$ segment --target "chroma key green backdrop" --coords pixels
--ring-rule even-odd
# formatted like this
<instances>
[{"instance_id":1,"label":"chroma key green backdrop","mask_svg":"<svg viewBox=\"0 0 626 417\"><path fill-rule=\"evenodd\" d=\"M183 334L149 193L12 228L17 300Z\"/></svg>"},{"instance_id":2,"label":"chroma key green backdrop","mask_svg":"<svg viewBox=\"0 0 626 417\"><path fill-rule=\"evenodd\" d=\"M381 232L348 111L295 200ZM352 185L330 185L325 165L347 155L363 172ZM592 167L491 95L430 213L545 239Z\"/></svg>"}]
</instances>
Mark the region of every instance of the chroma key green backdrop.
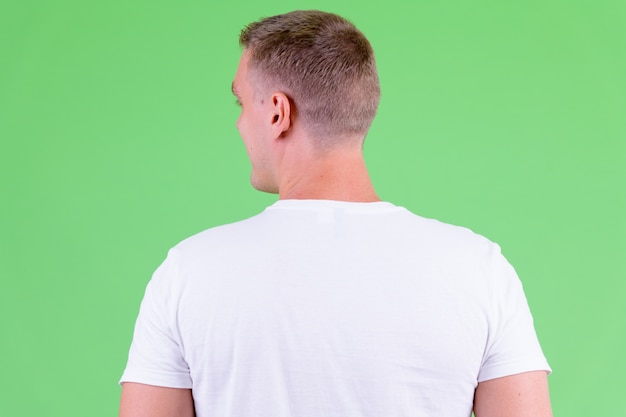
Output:
<instances>
[{"instance_id":1,"label":"chroma key green backdrop","mask_svg":"<svg viewBox=\"0 0 626 417\"><path fill-rule=\"evenodd\" d=\"M366 157L380 196L419 214L468 227L499 243L523 280L542 344L554 371L549 379L556 416L625 416L626 331L626 3L612 0L446 1L258 1L220 2L205 0L154 1L1 0L0 9L0 417L115 416L120 390L117 382L124 367L134 321L146 283L171 246L202 229L254 215L277 197L253 191L248 182L249 164L234 125L238 110L229 89L239 57L238 32L249 21L298 8L334 11L351 19L370 38L377 55L383 94L379 113L366 142Z\"/></svg>"}]
</instances>

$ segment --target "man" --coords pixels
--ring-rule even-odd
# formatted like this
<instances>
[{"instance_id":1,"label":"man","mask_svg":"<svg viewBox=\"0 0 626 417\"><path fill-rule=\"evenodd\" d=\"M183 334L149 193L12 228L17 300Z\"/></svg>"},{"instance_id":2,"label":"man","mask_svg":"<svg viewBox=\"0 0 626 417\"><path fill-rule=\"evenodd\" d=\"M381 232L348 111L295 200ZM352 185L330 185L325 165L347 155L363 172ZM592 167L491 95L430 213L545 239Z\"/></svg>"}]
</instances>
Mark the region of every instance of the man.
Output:
<instances>
[{"instance_id":1,"label":"man","mask_svg":"<svg viewBox=\"0 0 626 417\"><path fill-rule=\"evenodd\" d=\"M242 108L237 125L252 164L251 183L256 189L279 194L279 201L251 219L205 231L178 244L149 282L139 315L123 383L120 417L252 416L423 416L468 417L473 410L477 417L551 416L546 377L550 369L541 351L519 280L495 244L465 229L418 217L402 208L379 200L369 178L362 155L362 144L380 100L378 79L371 45L353 25L337 15L315 11L298 11L253 22L239 38L244 50L231 88Z\"/></svg>"}]
</instances>

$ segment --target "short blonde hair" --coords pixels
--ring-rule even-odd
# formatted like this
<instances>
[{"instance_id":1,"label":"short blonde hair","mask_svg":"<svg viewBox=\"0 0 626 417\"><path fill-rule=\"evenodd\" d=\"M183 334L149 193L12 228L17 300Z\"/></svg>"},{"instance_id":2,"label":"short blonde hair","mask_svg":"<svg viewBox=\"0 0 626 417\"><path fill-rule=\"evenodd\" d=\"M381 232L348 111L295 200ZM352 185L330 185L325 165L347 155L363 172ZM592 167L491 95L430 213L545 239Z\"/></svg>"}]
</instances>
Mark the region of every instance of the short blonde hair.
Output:
<instances>
[{"instance_id":1,"label":"short blonde hair","mask_svg":"<svg viewBox=\"0 0 626 417\"><path fill-rule=\"evenodd\" d=\"M349 21L335 14L312 10L292 12L262 19L249 25L241 31L239 42L241 46L250 53L249 69L255 81L280 89L287 94L295 107L296 113L309 133L323 142L325 139L357 134L362 135L366 134L375 116L380 98L380 86L372 47L366 37Z\"/></svg>"}]
</instances>

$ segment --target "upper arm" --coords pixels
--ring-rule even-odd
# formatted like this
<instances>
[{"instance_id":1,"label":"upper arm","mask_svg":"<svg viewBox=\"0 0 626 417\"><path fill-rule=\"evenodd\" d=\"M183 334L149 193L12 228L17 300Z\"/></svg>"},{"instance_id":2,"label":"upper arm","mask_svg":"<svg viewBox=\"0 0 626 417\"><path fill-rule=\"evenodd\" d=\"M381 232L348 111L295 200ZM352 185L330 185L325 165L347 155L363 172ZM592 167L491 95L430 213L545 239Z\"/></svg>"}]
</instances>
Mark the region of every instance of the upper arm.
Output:
<instances>
[{"instance_id":1,"label":"upper arm","mask_svg":"<svg viewBox=\"0 0 626 417\"><path fill-rule=\"evenodd\" d=\"M533 371L480 382L475 392L474 407L474 413L476 417L552 417L547 380L547 373L543 371Z\"/></svg>"},{"instance_id":2,"label":"upper arm","mask_svg":"<svg viewBox=\"0 0 626 417\"><path fill-rule=\"evenodd\" d=\"M162 387L155 386L137 383L125 382L122 386L122 390L119 417L194 417L195 415L192 393L190 389L185 389Z\"/></svg>"}]
</instances>

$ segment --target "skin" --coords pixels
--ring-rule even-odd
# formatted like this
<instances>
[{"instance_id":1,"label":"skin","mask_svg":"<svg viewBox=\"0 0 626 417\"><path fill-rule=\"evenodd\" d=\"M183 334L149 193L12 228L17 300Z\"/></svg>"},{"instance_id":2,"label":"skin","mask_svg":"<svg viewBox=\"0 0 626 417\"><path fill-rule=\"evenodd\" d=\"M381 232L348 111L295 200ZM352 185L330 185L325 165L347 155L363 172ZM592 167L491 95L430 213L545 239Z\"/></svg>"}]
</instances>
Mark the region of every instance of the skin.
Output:
<instances>
[{"instance_id":1,"label":"skin","mask_svg":"<svg viewBox=\"0 0 626 417\"><path fill-rule=\"evenodd\" d=\"M237 125L251 163L251 183L257 190L278 194L281 199L322 199L357 202L370 202L379 201L367 171L362 152L364 135L342 138L341 145L326 151L321 151L315 147L311 136L298 121L286 95L279 91L261 92L254 89L248 74L248 53L244 51L233 83L232 90L242 108ZM552 417L546 373L539 371L518 374L479 383L475 392L474 409L476 417ZM123 383L119 417L195 417L192 390L159 387L135 383Z\"/></svg>"},{"instance_id":2,"label":"skin","mask_svg":"<svg viewBox=\"0 0 626 417\"><path fill-rule=\"evenodd\" d=\"M342 137L338 145L329 150L321 151L314 146L315 141L294 115L291 103L286 95L279 91L264 92L255 90L249 78L248 69L249 54L244 50L233 83L233 91L242 108L240 115L237 121L237 127L244 143L252 166L251 183L257 190L279 194L280 199L329 199L333 200L371 202L380 200L375 192L365 165L362 149L365 134Z\"/></svg>"},{"instance_id":3,"label":"skin","mask_svg":"<svg viewBox=\"0 0 626 417\"><path fill-rule=\"evenodd\" d=\"M169 388L128 382L122 384L122 390L119 414L120 417L195 417L194 406L191 389L185 389Z\"/></svg>"},{"instance_id":4,"label":"skin","mask_svg":"<svg viewBox=\"0 0 626 417\"><path fill-rule=\"evenodd\" d=\"M475 392L474 405L474 412L476 417L552 417L547 378L547 373L543 371L533 371L509 376L486 381L479 383Z\"/></svg>"}]
</instances>

